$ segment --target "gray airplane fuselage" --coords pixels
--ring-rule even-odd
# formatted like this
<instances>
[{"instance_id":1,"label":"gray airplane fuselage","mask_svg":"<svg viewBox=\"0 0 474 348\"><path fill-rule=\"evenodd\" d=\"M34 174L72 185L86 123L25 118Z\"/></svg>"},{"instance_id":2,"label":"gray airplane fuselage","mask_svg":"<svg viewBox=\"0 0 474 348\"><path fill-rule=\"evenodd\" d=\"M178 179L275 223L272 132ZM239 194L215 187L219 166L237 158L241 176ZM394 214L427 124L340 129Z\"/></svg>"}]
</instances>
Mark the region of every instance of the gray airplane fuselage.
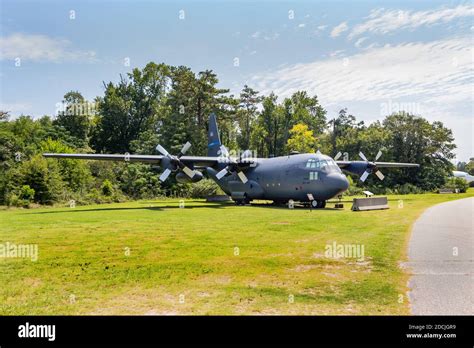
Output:
<instances>
[{"instance_id":1,"label":"gray airplane fuselage","mask_svg":"<svg viewBox=\"0 0 474 348\"><path fill-rule=\"evenodd\" d=\"M300 201L309 201L308 194L312 194L315 200L324 201L344 192L349 187L349 182L336 163L329 156L318 154L300 154L269 158L262 158L254 159L254 163L245 171L248 181L244 183L233 173L219 180L215 176L218 170L211 168L206 169L210 177L221 187L223 191L235 200L244 200L261 199L285 202L289 200Z\"/></svg>"}]
</instances>

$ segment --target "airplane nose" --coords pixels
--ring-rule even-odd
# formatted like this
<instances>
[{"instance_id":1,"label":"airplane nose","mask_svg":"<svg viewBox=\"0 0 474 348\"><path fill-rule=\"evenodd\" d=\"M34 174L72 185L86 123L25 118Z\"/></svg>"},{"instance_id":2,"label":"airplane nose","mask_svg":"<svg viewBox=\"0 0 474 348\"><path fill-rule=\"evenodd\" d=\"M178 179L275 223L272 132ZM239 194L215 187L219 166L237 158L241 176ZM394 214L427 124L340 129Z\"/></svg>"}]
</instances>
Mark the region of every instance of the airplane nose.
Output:
<instances>
[{"instance_id":1,"label":"airplane nose","mask_svg":"<svg viewBox=\"0 0 474 348\"><path fill-rule=\"evenodd\" d=\"M340 173L331 173L327 175L326 180L329 187L330 187L339 193L340 193L348 189L349 185L349 183L345 175L344 175Z\"/></svg>"}]
</instances>

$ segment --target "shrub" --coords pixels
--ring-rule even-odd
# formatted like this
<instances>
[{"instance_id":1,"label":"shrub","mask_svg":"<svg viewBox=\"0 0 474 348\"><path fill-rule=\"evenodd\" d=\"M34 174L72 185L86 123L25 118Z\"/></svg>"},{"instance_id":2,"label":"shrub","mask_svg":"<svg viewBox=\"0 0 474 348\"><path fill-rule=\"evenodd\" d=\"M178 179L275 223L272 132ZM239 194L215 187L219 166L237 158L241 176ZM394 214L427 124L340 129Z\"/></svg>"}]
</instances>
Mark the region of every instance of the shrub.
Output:
<instances>
[{"instance_id":1,"label":"shrub","mask_svg":"<svg viewBox=\"0 0 474 348\"><path fill-rule=\"evenodd\" d=\"M65 186L60 173L57 161L51 160L47 160L40 155L36 155L29 160L21 163L19 170L18 184L23 185L27 185L33 189L35 193L34 201L41 204L52 204L58 201L61 195L64 190Z\"/></svg>"},{"instance_id":2,"label":"shrub","mask_svg":"<svg viewBox=\"0 0 474 348\"><path fill-rule=\"evenodd\" d=\"M5 199L5 204L10 207L11 206L18 206L19 204L19 199L17 195L11 192L10 192L6 194Z\"/></svg>"},{"instance_id":3,"label":"shrub","mask_svg":"<svg viewBox=\"0 0 474 348\"><path fill-rule=\"evenodd\" d=\"M105 180L104 180L102 185L101 188L102 194L109 197L113 195L114 191L114 189L112 183L107 179Z\"/></svg>"},{"instance_id":4,"label":"shrub","mask_svg":"<svg viewBox=\"0 0 474 348\"><path fill-rule=\"evenodd\" d=\"M202 179L202 180L196 183L192 184L189 188L189 189L188 193L191 198L205 198L208 196L215 195L221 192L220 188L219 187L213 180L207 179Z\"/></svg>"},{"instance_id":5,"label":"shrub","mask_svg":"<svg viewBox=\"0 0 474 348\"><path fill-rule=\"evenodd\" d=\"M451 189L456 190L456 189L461 193L465 193L469 187L469 185L467 181L463 178L457 177L452 177L447 180L445 187Z\"/></svg>"},{"instance_id":6,"label":"shrub","mask_svg":"<svg viewBox=\"0 0 474 348\"><path fill-rule=\"evenodd\" d=\"M33 189L28 185L23 185L20 190L18 197L19 199L18 204L24 207L29 207L30 203L32 203L34 199L35 194L35 190Z\"/></svg>"},{"instance_id":7,"label":"shrub","mask_svg":"<svg viewBox=\"0 0 474 348\"><path fill-rule=\"evenodd\" d=\"M423 193L423 190L420 188L414 185L409 183L404 183L406 184L396 186L395 191L399 194L403 194L401 195L408 194L418 194Z\"/></svg>"},{"instance_id":8,"label":"shrub","mask_svg":"<svg viewBox=\"0 0 474 348\"><path fill-rule=\"evenodd\" d=\"M362 194L362 189L356 186L351 176L347 175L347 179L349 183L349 187L348 188L343 194L345 196L352 196Z\"/></svg>"},{"instance_id":9,"label":"shrub","mask_svg":"<svg viewBox=\"0 0 474 348\"><path fill-rule=\"evenodd\" d=\"M127 165L118 167L119 171L117 178L119 179L111 182L118 182L119 187L124 194L135 199L148 199L157 197L161 195L161 186L158 178L159 174L147 165L138 163L132 163Z\"/></svg>"}]
</instances>

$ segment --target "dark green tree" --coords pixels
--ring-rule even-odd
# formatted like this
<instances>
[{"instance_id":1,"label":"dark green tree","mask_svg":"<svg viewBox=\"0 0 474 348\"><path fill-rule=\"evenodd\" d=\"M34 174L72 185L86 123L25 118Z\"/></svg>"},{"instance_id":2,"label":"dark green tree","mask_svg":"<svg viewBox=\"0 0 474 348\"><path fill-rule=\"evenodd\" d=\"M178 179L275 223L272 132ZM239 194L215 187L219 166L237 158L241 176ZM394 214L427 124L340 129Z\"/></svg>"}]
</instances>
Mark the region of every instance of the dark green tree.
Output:
<instances>
[{"instance_id":1,"label":"dark green tree","mask_svg":"<svg viewBox=\"0 0 474 348\"><path fill-rule=\"evenodd\" d=\"M91 129L94 110L94 104L86 101L80 92L76 91L70 91L64 95L63 104L63 110L58 111L57 116L53 123L58 126L62 127L70 135L75 138L75 144L80 147L85 147L88 141L89 134Z\"/></svg>"},{"instance_id":2,"label":"dark green tree","mask_svg":"<svg viewBox=\"0 0 474 348\"><path fill-rule=\"evenodd\" d=\"M240 108L238 112L240 132L241 132L238 142L241 149L249 149L250 145L251 131L251 127L255 121L257 117L257 110L258 106L261 102L263 97L259 96L259 92L251 88L246 84L240 94L239 103Z\"/></svg>"},{"instance_id":3,"label":"dark green tree","mask_svg":"<svg viewBox=\"0 0 474 348\"><path fill-rule=\"evenodd\" d=\"M97 127L92 140L93 148L97 150L115 153L122 153L131 151L130 142L138 139L140 134L146 130L157 126L159 106L164 102L166 90L169 83L170 70L169 66L162 64L148 63L143 70L135 69L116 84L111 83L105 84L105 96L99 101Z\"/></svg>"},{"instance_id":4,"label":"dark green tree","mask_svg":"<svg viewBox=\"0 0 474 348\"><path fill-rule=\"evenodd\" d=\"M402 112L400 113L391 115L385 118L383 122L383 126L390 134L386 147L389 152L388 155L391 160L399 162L420 163L420 169L404 169L392 170L389 174L388 184L401 184L408 182L416 185L425 190L433 190L442 186L454 168L450 160L455 157L453 150L457 147L454 143L454 138L450 129L444 127L443 123L436 121L432 123L421 117Z\"/></svg>"}]
</instances>

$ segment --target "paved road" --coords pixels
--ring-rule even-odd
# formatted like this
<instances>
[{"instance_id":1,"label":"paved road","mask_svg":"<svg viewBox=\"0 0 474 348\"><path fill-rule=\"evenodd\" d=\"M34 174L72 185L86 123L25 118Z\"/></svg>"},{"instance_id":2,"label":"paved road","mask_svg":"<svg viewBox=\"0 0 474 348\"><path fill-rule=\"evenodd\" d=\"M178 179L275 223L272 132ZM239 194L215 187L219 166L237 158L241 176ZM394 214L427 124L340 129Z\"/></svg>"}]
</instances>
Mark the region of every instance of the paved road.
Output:
<instances>
[{"instance_id":1,"label":"paved road","mask_svg":"<svg viewBox=\"0 0 474 348\"><path fill-rule=\"evenodd\" d=\"M411 269L413 275L409 283L412 315L447 315L474 314L474 306L473 302L474 294L473 260L474 248L474 198L468 198L439 204L426 210L414 225L409 246L409 260L408 265Z\"/></svg>"}]
</instances>

